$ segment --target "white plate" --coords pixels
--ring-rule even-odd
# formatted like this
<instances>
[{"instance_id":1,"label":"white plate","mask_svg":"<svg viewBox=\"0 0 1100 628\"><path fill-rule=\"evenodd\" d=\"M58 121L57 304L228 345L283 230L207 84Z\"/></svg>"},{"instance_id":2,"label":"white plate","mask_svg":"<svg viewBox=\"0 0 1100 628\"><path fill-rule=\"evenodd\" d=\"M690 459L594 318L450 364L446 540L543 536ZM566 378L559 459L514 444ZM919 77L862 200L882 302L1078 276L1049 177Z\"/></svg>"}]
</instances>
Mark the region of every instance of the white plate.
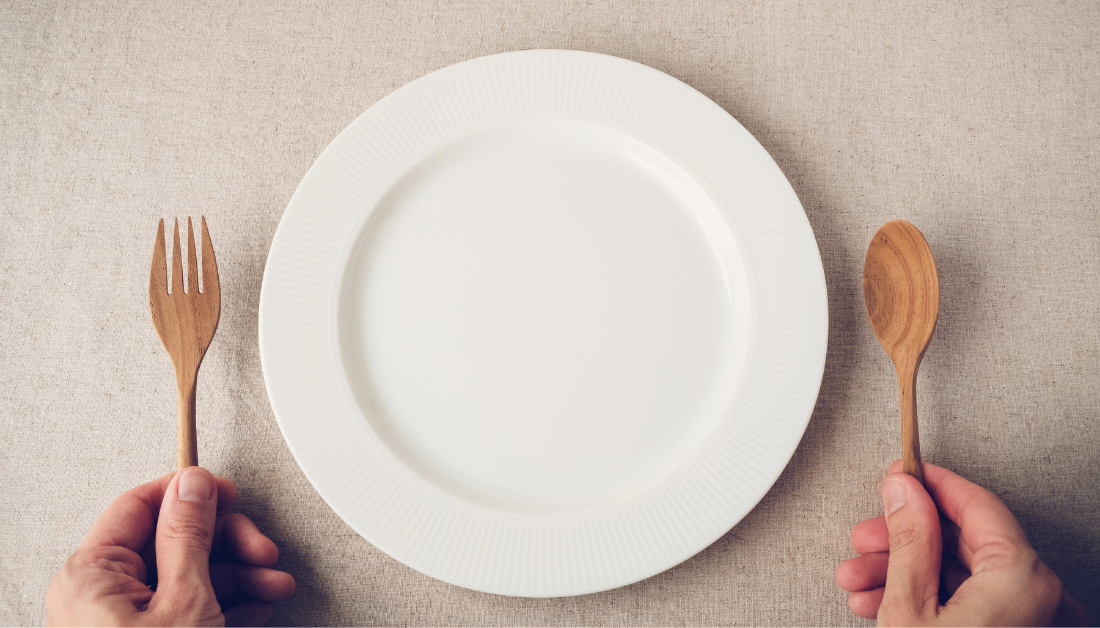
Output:
<instances>
[{"instance_id":1,"label":"white plate","mask_svg":"<svg viewBox=\"0 0 1100 628\"><path fill-rule=\"evenodd\" d=\"M816 243L797 197L767 152L727 113L698 92L661 72L622 59L590 53L540 50L491 55L445 68L404 86L369 109L334 140L306 175L286 210L271 247L261 294L259 332L264 375L272 406L289 447L317 491L350 526L389 555L426 574L460 586L494 593L538 597L584 594L629 584L672 567L706 547L736 524L766 493L797 447L816 400L826 352L827 310L824 278Z\"/></svg>"}]
</instances>

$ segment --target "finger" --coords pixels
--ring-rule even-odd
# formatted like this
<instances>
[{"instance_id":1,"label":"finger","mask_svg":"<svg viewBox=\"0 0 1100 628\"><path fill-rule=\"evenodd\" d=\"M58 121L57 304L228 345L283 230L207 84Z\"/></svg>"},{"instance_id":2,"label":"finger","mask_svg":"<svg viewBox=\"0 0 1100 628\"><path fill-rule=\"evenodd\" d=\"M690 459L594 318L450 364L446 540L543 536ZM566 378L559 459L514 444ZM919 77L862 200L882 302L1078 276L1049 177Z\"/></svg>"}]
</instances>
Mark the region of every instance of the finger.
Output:
<instances>
[{"instance_id":1,"label":"finger","mask_svg":"<svg viewBox=\"0 0 1100 628\"><path fill-rule=\"evenodd\" d=\"M917 479L904 473L893 473L886 476L881 487L884 510L889 531L890 553L883 604L891 610L890 623L898 622L912 625L937 613L942 542L938 511L930 496Z\"/></svg>"},{"instance_id":2,"label":"finger","mask_svg":"<svg viewBox=\"0 0 1100 628\"><path fill-rule=\"evenodd\" d=\"M889 538L885 518L881 516L863 521L856 525L851 534L852 547L860 554L889 551ZM953 522L941 516L940 521L942 535L943 549L945 553L954 555L958 553L959 543L959 527Z\"/></svg>"},{"instance_id":3,"label":"finger","mask_svg":"<svg viewBox=\"0 0 1100 628\"><path fill-rule=\"evenodd\" d=\"M836 574L837 583L843 589L850 592L869 591L886 585L889 553L882 552L880 553L870 553L842 562L838 567Z\"/></svg>"},{"instance_id":4,"label":"finger","mask_svg":"<svg viewBox=\"0 0 1100 628\"><path fill-rule=\"evenodd\" d=\"M267 567L273 566L277 562L279 553L276 545L266 536L259 529L249 518L239 513L225 515L221 525L221 535L216 537L216 543L229 556L246 564Z\"/></svg>"},{"instance_id":5,"label":"finger","mask_svg":"<svg viewBox=\"0 0 1100 628\"><path fill-rule=\"evenodd\" d=\"M128 490L113 501L94 523L82 542L81 547L112 546L121 546L140 553L152 537L156 526L163 496L176 473L172 472L152 481ZM224 510L231 506L236 496L236 488L230 480L216 475L219 492L218 510Z\"/></svg>"},{"instance_id":6,"label":"finger","mask_svg":"<svg viewBox=\"0 0 1100 628\"><path fill-rule=\"evenodd\" d=\"M999 551L981 551L986 548L995 550L1000 547L1030 547L1025 534L1014 516L1001 499L989 491L943 468L925 463L924 468L925 485L942 514L956 524L958 528L956 553L962 565L975 574L998 565Z\"/></svg>"},{"instance_id":7,"label":"finger","mask_svg":"<svg viewBox=\"0 0 1100 628\"><path fill-rule=\"evenodd\" d=\"M228 609L223 612L226 626L262 626L272 617L274 609L274 603L263 601L253 601Z\"/></svg>"},{"instance_id":8,"label":"finger","mask_svg":"<svg viewBox=\"0 0 1100 628\"><path fill-rule=\"evenodd\" d=\"M214 599L209 579L209 557L212 543L217 504L217 484L212 474L200 467L190 467L179 472L169 485L164 495L157 527L155 552L158 571L158 595L199 595L201 601Z\"/></svg>"},{"instance_id":9,"label":"finger","mask_svg":"<svg viewBox=\"0 0 1100 628\"><path fill-rule=\"evenodd\" d=\"M226 519L233 513L227 513L217 512L215 519L215 523L210 558L210 562L232 562L233 558L226 550L224 544L224 527Z\"/></svg>"},{"instance_id":10,"label":"finger","mask_svg":"<svg viewBox=\"0 0 1100 628\"><path fill-rule=\"evenodd\" d=\"M856 525L851 534L851 543L854 550L861 554L876 552L884 552L889 550L889 535L885 517L879 516L862 522Z\"/></svg>"},{"instance_id":11,"label":"finger","mask_svg":"<svg viewBox=\"0 0 1100 628\"><path fill-rule=\"evenodd\" d=\"M295 589L295 580L290 574L268 568L234 564L221 564L215 563L210 566L211 583L219 601L229 601L244 595L264 601L279 601L287 599L292 596Z\"/></svg>"},{"instance_id":12,"label":"finger","mask_svg":"<svg viewBox=\"0 0 1100 628\"><path fill-rule=\"evenodd\" d=\"M876 619L884 596L884 588L879 588L871 590L853 593L849 596L848 604L853 613L860 617L867 619Z\"/></svg>"},{"instance_id":13,"label":"finger","mask_svg":"<svg viewBox=\"0 0 1100 628\"><path fill-rule=\"evenodd\" d=\"M237 497L237 489L234 483L227 478L216 474L212 474L216 481L217 485L217 512L223 512L228 510L234 504Z\"/></svg>"},{"instance_id":14,"label":"finger","mask_svg":"<svg viewBox=\"0 0 1100 628\"><path fill-rule=\"evenodd\" d=\"M144 547L153 533L164 493L175 473L171 473L127 491L114 500L104 511L94 523L80 545L84 548L110 546L121 546L137 553Z\"/></svg>"},{"instance_id":15,"label":"finger","mask_svg":"<svg viewBox=\"0 0 1100 628\"><path fill-rule=\"evenodd\" d=\"M122 575L121 581L130 580L143 584L146 582L147 574L146 566L138 553L120 546L99 546L101 547L80 548L67 559L60 572L86 574L110 572L112 578ZM99 578L100 582L93 584L102 585L103 579Z\"/></svg>"},{"instance_id":16,"label":"finger","mask_svg":"<svg viewBox=\"0 0 1100 628\"><path fill-rule=\"evenodd\" d=\"M146 545L141 549L139 553L146 568L147 576L145 582L150 586L155 588L157 580L155 545L155 535L152 535Z\"/></svg>"},{"instance_id":17,"label":"finger","mask_svg":"<svg viewBox=\"0 0 1100 628\"><path fill-rule=\"evenodd\" d=\"M957 558L950 556L945 556L942 572L942 580L943 586L948 596L953 596L963 582L971 576L971 573L959 562Z\"/></svg>"},{"instance_id":18,"label":"finger","mask_svg":"<svg viewBox=\"0 0 1100 628\"><path fill-rule=\"evenodd\" d=\"M942 532L943 546L943 550L945 554L949 554L954 556L958 556L960 549L960 530L957 524L956 524L941 513L940 522Z\"/></svg>"}]
</instances>

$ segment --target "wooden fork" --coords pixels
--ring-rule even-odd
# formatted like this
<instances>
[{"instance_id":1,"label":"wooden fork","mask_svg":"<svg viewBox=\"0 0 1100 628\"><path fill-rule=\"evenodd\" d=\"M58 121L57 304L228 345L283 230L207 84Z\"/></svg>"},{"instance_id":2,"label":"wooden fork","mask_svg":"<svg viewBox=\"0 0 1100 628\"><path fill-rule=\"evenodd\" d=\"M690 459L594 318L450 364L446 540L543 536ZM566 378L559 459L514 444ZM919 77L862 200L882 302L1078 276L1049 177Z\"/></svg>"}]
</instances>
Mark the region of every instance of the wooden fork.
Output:
<instances>
[{"instance_id":1,"label":"wooden fork","mask_svg":"<svg viewBox=\"0 0 1100 628\"><path fill-rule=\"evenodd\" d=\"M154 326L173 363L176 376L178 397L178 469L198 465L195 413L195 394L198 369L218 325L220 314L220 286L216 262L205 218L201 217L203 290L199 291L195 238L190 216L188 222L188 274L187 291L184 290L180 240L178 220L175 220L171 295L168 291L163 219L159 221L151 267L149 285L149 303Z\"/></svg>"}]
</instances>

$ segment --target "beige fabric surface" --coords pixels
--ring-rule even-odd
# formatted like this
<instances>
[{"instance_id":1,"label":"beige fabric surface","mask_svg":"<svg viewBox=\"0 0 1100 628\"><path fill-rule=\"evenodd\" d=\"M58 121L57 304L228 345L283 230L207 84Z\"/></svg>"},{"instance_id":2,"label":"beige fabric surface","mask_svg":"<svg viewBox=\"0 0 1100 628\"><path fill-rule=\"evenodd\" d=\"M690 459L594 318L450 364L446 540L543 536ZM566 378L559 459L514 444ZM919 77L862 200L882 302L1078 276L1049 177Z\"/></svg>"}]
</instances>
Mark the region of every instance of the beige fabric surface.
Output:
<instances>
[{"instance_id":1,"label":"beige fabric surface","mask_svg":"<svg viewBox=\"0 0 1100 628\"><path fill-rule=\"evenodd\" d=\"M1013 508L1039 552L1095 617L1100 617L1100 195L1100 5L1094 2L827 2L407 0L193 3L131 1L0 2L0 625L44 622L43 589L101 510L122 490L172 470L175 458L175 394L171 366L150 323L145 293L156 218L206 213L216 245L223 289L222 323L202 369L198 391L200 460L241 487L239 507L281 546L280 566L298 578L297 594L277 608L274 624L553 625L860 625L833 580L835 566L852 555L847 536L853 524L881 512L876 484L899 450L893 368L866 324L860 283L863 255L874 229L890 219L905 218L920 226L937 257L942 283L941 317L919 381L924 456L993 489ZM790 466L756 509L720 540L684 564L630 587L576 598L517 600L442 584L389 558L350 530L320 499L290 456L267 401L257 347L257 306L266 253L289 196L322 149L359 114L392 90L430 71L480 55L529 48L570 48L622 56L669 73L715 100L758 137L794 185L816 233L828 280L831 330L827 365L817 408Z\"/></svg>"}]
</instances>

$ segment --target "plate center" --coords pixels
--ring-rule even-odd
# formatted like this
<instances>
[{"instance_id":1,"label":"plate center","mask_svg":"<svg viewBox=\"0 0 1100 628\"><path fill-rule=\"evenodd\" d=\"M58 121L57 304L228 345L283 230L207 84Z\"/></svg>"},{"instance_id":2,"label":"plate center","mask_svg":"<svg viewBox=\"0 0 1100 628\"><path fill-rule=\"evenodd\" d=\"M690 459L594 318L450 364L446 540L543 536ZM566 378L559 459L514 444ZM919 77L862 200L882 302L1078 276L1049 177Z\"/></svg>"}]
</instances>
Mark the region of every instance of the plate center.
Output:
<instances>
[{"instance_id":1,"label":"plate center","mask_svg":"<svg viewBox=\"0 0 1100 628\"><path fill-rule=\"evenodd\" d=\"M630 498L661 482L696 454L728 413L747 355L752 326L746 274L725 219L692 178L652 147L622 132L586 121L567 118L523 118L474 130L438 149L406 171L372 208L341 286L339 337L348 383L371 430L407 469L454 497L499 511L542 515L577 513Z\"/></svg>"}]
</instances>

